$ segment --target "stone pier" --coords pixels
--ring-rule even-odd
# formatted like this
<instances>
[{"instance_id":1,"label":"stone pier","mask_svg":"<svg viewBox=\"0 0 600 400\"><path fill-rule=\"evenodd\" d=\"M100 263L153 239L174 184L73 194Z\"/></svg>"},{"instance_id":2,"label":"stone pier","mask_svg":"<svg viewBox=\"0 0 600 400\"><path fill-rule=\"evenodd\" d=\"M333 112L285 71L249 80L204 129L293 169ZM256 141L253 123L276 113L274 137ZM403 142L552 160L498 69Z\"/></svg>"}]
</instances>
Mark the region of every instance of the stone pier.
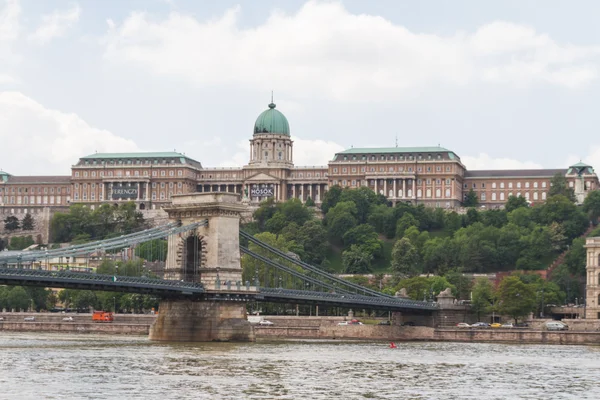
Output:
<instances>
[{"instance_id":1,"label":"stone pier","mask_svg":"<svg viewBox=\"0 0 600 400\"><path fill-rule=\"evenodd\" d=\"M186 225L208 219L208 224L190 232L176 236L169 237L167 259L164 278L200 282L206 287L207 295L224 294L234 294L241 289L246 293L254 288L247 289L241 282L242 276L239 246L239 227L240 215L245 209L238 194L228 193L196 193L173 196L172 205L165 209L170 219ZM255 341L254 329L247 320L245 302L240 302L182 299L165 299L161 301L157 319L150 329L150 339L160 341Z\"/></svg>"}]
</instances>

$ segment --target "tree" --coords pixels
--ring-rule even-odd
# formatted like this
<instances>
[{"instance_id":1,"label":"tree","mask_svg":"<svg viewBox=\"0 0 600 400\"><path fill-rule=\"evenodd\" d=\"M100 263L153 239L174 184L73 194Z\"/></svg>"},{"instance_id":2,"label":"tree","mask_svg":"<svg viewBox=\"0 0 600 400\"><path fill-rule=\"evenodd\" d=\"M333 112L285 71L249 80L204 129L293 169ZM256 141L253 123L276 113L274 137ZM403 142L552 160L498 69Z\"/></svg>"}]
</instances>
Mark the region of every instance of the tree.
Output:
<instances>
[{"instance_id":1,"label":"tree","mask_svg":"<svg viewBox=\"0 0 600 400\"><path fill-rule=\"evenodd\" d=\"M19 229L20 228L20 224L18 218L12 215L5 217L4 224L4 229L11 232Z\"/></svg>"},{"instance_id":2,"label":"tree","mask_svg":"<svg viewBox=\"0 0 600 400\"><path fill-rule=\"evenodd\" d=\"M527 201L524 197L520 196L509 196L507 201L505 205L505 210L509 213L517 209L518 208L524 207L528 207L529 205Z\"/></svg>"},{"instance_id":3,"label":"tree","mask_svg":"<svg viewBox=\"0 0 600 400\"><path fill-rule=\"evenodd\" d=\"M457 290L452 294L458 299L468 300L473 287L472 279L464 275L456 270L452 270L444 275L447 281L454 286Z\"/></svg>"},{"instance_id":4,"label":"tree","mask_svg":"<svg viewBox=\"0 0 600 400\"><path fill-rule=\"evenodd\" d=\"M519 276L512 275L502 280L498 287L497 294L499 302L499 311L503 314L511 316L517 323L517 319L525 316L535 310L536 306L536 293L533 285L526 284L522 282Z\"/></svg>"},{"instance_id":5,"label":"tree","mask_svg":"<svg viewBox=\"0 0 600 400\"><path fill-rule=\"evenodd\" d=\"M476 207L479 203L479 201L477 195L473 190L474 189L470 189L468 193L466 195L464 200L462 204L463 204L464 207Z\"/></svg>"},{"instance_id":6,"label":"tree","mask_svg":"<svg viewBox=\"0 0 600 400\"><path fill-rule=\"evenodd\" d=\"M326 215L325 221L327 226L329 237L336 242L341 242L343 235L357 224L356 213L356 205L352 202L338 202L336 206L330 209Z\"/></svg>"},{"instance_id":7,"label":"tree","mask_svg":"<svg viewBox=\"0 0 600 400\"><path fill-rule=\"evenodd\" d=\"M327 232L320 221L316 220L306 221L298 230L295 236L297 243L304 248L305 260L308 263L320 265L325 260L329 244L327 240ZM287 239L292 241L292 236ZM293 223L289 225L294 225Z\"/></svg>"},{"instance_id":8,"label":"tree","mask_svg":"<svg viewBox=\"0 0 600 400\"><path fill-rule=\"evenodd\" d=\"M419 261L419 255L415 246L406 238L397 240L393 247L392 252L391 269L397 274L401 276L413 276L419 273L418 265Z\"/></svg>"},{"instance_id":9,"label":"tree","mask_svg":"<svg viewBox=\"0 0 600 400\"><path fill-rule=\"evenodd\" d=\"M583 210L588 214L589 219L595 223L597 223L598 219L600 216L600 191L594 190L589 193L584 200L583 206Z\"/></svg>"},{"instance_id":10,"label":"tree","mask_svg":"<svg viewBox=\"0 0 600 400\"><path fill-rule=\"evenodd\" d=\"M494 301L494 291L492 283L486 278L482 277L477 279L474 284L472 290L471 309L477 316L477 320L480 321L481 314L486 314L490 312L492 308Z\"/></svg>"},{"instance_id":11,"label":"tree","mask_svg":"<svg viewBox=\"0 0 600 400\"><path fill-rule=\"evenodd\" d=\"M418 228L419 223L413 215L409 213L405 213L398 221L396 225L396 238L402 238L405 232L408 228L413 226Z\"/></svg>"},{"instance_id":12,"label":"tree","mask_svg":"<svg viewBox=\"0 0 600 400\"><path fill-rule=\"evenodd\" d=\"M368 187L363 186L356 189L347 189L342 191L339 202L344 202L349 201L354 203L356 207L356 216L359 223L362 224L367 222L368 215L369 211L373 205L377 205L382 203L382 199ZM387 201L384 198L383 202Z\"/></svg>"},{"instance_id":13,"label":"tree","mask_svg":"<svg viewBox=\"0 0 600 400\"><path fill-rule=\"evenodd\" d=\"M315 204L314 200L310 197L308 197L305 203L305 206L308 207L314 207L315 205Z\"/></svg>"},{"instance_id":14,"label":"tree","mask_svg":"<svg viewBox=\"0 0 600 400\"><path fill-rule=\"evenodd\" d=\"M22 250L34 244L34 239L30 236L13 236L10 240L10 244L9 246L10 250Z\"/></svg>"},{"instance_id":15,"label":"tree","mask_svg":"<svg viewBox=\"0 0 600 400\"><path fill-rule=\"evenodd\" d=\"M30 231L34 229L35 223L35 222L31 214L27 213L22 221L22 229L26 231Z\"/></svg>"},{"instance_id":16,"label":"tree","mask_svg":"<svg viewBox=\"0 0 600 400\"><path fill-rule=\"evenodd\" d=\"M464 221L465 226L468 226L473 224L474 223L479 221L479 214L475 208L469 208L465 216Z\"/></svg>"},{"instance_id":17,"label":"tree","mask_svg":"<svg viewBox=\"0 0 600 400\"><path fill-rule=\"evenodd\" d=\"M359 245L363 250L368 252L375 258L381 258L383 255L383 245L377 234L371 225L367 224L361 224L349 230L343 235L343 244L348 247L354 244Z\"/></svg>"},{"instance_id":18,"label":"tree","mask_svg":"<svg viewBox=\"0 0 600 400\"><path fill-rule=\"evenodd\" d=\"M1 238L0 239L0 251L3 251L6 247L7 244L5 240Z\"/></svg>"},{"instance_id":19,"label":"tree","mask_svg":"<svg viewBox=\"0 0 600 400\"><path fill-rule=\"evenodd\" d=\"M7 307L13 309L25 311L29 308L31 304L31 300L28 294L24 288L20 286L13 286L9 291L6 297Z\"/></svg>"},{"instance_id":20,"label":"tree","mask_svg":"<svg viewBox=\"0 0 600 400\"><path fill-rule=\"evenodd\" d=\"M370 252L359 245L353 244L348 250L343 251L342 256L342 264L343 264L345 273L350 274L365 274L371 272L371 263L373 259L373 255Z\"/></svg>"},{"instance_id":21,"label":"tree","mask_svg":"<svg viewBox=\"0 0 600 400\"><path fill-rule=\"evenodd\" d=\"M164 261L166 260L168 245L167 240L161 239L155 239L150 241L144 242L140 244L136 247L135 252L136 256L144 259L151 262L160 261Z\"/></svg>"},{"instance_id":22,"label":"tree","mask_svg":"<svg viewBox=\"0 0 600 400\"><path fill-rule=\"evenodd\" d=\"M342 193L342 189L339 185L335 185L330 187L323 197L323 202L322 200L321 208L324 214L327 214L331 208L335 207L340 200Z\"/></svg>"},{"instance_id":23,"label":"tree","mask_svg":"<svg viewBox=\"0 0 600 400\"><path fill-rule=\"evenodd\" d=\"M576 200L573 189L569 187L565 175L561 173L557 173L551 178L550 183L550 188L548 192L548 196L550 197L558 195L561 195L565 197L570 201L574 203Z\"/></svg>"}]
</instances>

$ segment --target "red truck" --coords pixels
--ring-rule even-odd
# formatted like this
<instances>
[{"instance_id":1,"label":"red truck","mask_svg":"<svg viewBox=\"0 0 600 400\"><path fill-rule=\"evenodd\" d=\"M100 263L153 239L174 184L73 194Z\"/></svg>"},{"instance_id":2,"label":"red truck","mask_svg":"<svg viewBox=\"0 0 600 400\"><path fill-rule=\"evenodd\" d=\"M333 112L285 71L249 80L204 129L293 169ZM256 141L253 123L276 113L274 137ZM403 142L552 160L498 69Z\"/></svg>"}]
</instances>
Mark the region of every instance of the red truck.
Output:
<instances>
[{"instance_id":1,"label":"red truck","mask_svg":"<svg viewBox=\"0 0 600 400\"><path fill-rule=\"evenodd\" d=\"M92 317L92 321L95 322L113 322L114 318L112 312L98 311L94 311Z\"/></svg>"}]
</instances>

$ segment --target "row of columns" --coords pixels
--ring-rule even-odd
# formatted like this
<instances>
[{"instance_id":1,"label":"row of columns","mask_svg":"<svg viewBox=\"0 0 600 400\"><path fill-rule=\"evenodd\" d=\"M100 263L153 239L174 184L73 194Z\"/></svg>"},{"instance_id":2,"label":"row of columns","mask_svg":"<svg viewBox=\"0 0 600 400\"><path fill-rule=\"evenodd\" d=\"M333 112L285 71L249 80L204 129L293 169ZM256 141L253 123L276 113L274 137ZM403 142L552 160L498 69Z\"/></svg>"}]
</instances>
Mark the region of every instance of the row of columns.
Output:
<instances>
[{"instance_id":1,"label":"row of columns","mask_svg":"<svg viewBox=\"0 0 600 400\"><path fill-rule=\"evenodd\" d=\"M203 184L198 186L199 192L220 192L235 193L245 195L247 189L248 195L248 199L253 202L259 202L271 197L278 201L284 201L290 198L297 198L304 202L309 198L318 203L322 200L323 195L327 188L327 184L323 183L315 184L308 183L296 184L290 184L270 183L266 184L256 183L250 183L246 184ZM270 191L264 195L258 196L252 194L256 193L256 189L270 189Z\"/></svg>"},{"instance_id":2,"label":"row of columns","mask_svg":"<svg viewBox=\"0 0 600 400\"><path fill-rule=\"evenodd\" d=\"M416 199L416 179L393 179L392 185L393 191L393 196L390 198L397 198ZM388 179L382 179L383 181L382 187L384 196L387 198L389 197ZM374 179L374 189L375 193L380 194L379 183L380 179ZM398 190L402 189L402 194L400 197L398 194ZM410 195L407 195L407 187L410 191ZM364 184L368 184L368 180L367 179Z\"/></svg>"},{"instance_id":3,"label":"row of columns","mask_svg":"<svg viewBox=\"0 0 600 400\"><path fill-rule=\"evenodd\" d=\"M123 199L127 200L144 201L150 201L150 182L103 182L101 186L101 194L103 201L121 200ZM137 197L133 199L125 197L123 198L117 198L113 199L112 192L113 194L113 188L121 187L129 184L129 187L137 187ZM144 195L142 199L142 190L144 190ZM107 193L111 197L109 198L106 197Z\"/></svg>"}]
</instances>

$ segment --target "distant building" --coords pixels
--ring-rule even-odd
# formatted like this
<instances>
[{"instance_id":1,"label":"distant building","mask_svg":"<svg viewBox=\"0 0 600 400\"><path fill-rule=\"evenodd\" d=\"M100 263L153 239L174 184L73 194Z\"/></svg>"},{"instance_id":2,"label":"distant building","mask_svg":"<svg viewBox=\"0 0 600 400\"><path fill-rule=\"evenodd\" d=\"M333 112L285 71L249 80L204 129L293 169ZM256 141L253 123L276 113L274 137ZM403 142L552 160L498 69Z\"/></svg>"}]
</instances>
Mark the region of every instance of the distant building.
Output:
<instances>
[{"instance_id":1,"label":"distant building","mask_svg":"<svg viewBox=\"0 0 600 400\"><path fill-rule=\"evenodd\" d=\"M456 153L441 147L352 148L335 154L327 166L295 166L289 122L272 102L255 122L249 148L249 164L239 168L206 168L199 162L178 152L134 153L98 153L82 157L71 169L71 176L16 176L0 171L0 215L35 213L44 208L55 209L77 203L95 208L102 204L117 204L132 200L140 210L159 209L170 203L171 195L195 192L230 192L239 194L253 205L270 197L281 202L295 197L304 202L310 198L318 204L327 190L334 185L350 188L366 187L386 197L393 203L404 202L451 209L459 207L470 189L475 192L481 206L488 208L502 207L510 196L522 196L533 204L546 201L552 177L558 173L564 175L580 204L590 191L599 189L598 177L591 166L579 163L565 169L519 170L468 170Z\"/></svg>"}]
</instances>

